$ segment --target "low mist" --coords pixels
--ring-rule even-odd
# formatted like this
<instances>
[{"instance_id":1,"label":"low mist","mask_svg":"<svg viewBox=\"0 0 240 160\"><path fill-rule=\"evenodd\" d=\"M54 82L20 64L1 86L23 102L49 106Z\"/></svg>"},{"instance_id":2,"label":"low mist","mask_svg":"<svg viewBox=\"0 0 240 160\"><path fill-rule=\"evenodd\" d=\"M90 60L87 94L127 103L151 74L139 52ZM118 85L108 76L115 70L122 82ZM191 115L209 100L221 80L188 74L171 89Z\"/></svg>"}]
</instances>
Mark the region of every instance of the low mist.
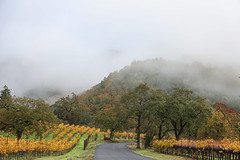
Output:
<instances>
[{"instance_id":1,"label":"low mist","mask_svg":"<svg viewBox=\"0 0 240 160\"><path fill-rule=\"evenodd\" d=\"M19 96L40 97L46 99L54 95L64 95L74 93L79 94L97 84L112 71L119 70L137 60L154 59L160 57L182 67L167 68L166 74L187 76L196 79L190 83L197 88L205 88L222 92L226 91L234 95L238 95L240 68L239 62L240 54L240 2L236 0L231 1L227 0L211 1L205 0L199 1L185 0L181 1L175 0L165 0L161 1L153 0L135 0L131 1L123 0L112 1L108 0L90 1L82 1L74 0L70 1L58 0L46 1L48 0L35 1L27 0L23 1L11 0L1 0L0 6L0 87L6 85L11 89L13 94ZM206 71L195 70L194 66L203 64L208 66ZM207 79L198 77L203 71ZM196 64L192 65L196 60Z\"/></svg>"},{"instance_id":2,"label":"low mist","mask_svg":"<svg viewBox=\"0 0 240 160\"><path fill-rule=\"evenodd\" d=\"M196 90L209 92L209 94L213 93L217 93L222 95L238 97L240 96L240 80L239 76L240 70L232 67L211 65L196 61L191 63L186 63L179 61L168 61L161 58L149 60L141 61L136 61L131 64L131 68L128 69L126 68L120 71L124 73L123 75L136 73L144 75L142 81L151 83L155 87L164 89L168 90L175 86L176 87L185 87Z\"/></svg>"}]
</instances>

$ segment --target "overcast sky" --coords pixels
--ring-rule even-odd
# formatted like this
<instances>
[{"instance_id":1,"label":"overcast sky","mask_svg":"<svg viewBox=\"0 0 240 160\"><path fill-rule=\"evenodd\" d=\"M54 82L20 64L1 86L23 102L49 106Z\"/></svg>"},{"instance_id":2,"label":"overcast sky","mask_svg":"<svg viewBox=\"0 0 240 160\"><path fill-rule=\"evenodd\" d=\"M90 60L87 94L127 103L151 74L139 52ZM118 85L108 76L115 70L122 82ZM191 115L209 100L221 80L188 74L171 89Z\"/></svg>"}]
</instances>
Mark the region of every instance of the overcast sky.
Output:
<instances>
[{"instance_id":1,"label":"overcast sky","mask_svg":"<svg viewBox=\"0 0 240 160\"><path fill-rule=\"evenodd\" d=\"M33 0L0 0L0 87L6 84L11 88L14 94L21 95L28 90L35 87L44 87L61 88L68 92L72 91L79 92L88 89L99 82L111 72L118 70L136 60L141 60L161 57L167 60L177 60L186 62L197 61L214 64L229 65L239 67L240 57L240 0L194 0Z\"/></svg>"}]
</instances>

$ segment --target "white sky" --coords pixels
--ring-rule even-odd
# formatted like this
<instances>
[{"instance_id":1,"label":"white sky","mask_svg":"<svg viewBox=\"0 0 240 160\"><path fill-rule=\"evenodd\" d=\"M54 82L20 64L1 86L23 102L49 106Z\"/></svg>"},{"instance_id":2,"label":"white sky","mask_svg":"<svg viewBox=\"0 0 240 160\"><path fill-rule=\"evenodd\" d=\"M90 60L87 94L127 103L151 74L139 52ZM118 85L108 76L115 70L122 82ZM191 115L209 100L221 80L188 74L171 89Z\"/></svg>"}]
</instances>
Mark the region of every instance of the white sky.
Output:
<instances>
[{"instance_id":1,"label":"white sky","mask_svg":"<svg viewBox=\"0 0 240 160\"><path fill-rule=\"evenodd\" d=\"M240 54L240 0L202 0L198 1L192 0L33 0L0 0L0 88L5 84L12 88L15 94L20 95L29 89L36 87L57 87L69 92L73 91L78 92L89 88L98 83L111 72L122 68L135 60L141 60L159 57L169 60L178 60L186 62L199 61L206 63L239 66Z\"/></svg>"}]
</instances>

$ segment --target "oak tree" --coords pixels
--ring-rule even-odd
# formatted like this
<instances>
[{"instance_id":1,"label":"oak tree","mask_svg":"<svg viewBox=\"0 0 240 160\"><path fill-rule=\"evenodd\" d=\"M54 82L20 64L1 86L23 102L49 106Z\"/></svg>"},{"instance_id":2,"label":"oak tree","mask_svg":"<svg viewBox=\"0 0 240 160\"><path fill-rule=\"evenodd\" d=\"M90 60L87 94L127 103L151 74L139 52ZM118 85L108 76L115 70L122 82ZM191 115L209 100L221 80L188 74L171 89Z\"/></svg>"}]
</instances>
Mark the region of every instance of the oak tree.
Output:
<instances>
[{"instance_id":1,"label":"oak tree","mask_svg":"<svg viewBox=\"0 0 240 160\"><path fill-rule=\"evenodd\" d=\"M149 103L150 93L151 95L151 90L149 86L145 83L140 83L135 89L131 90L130 90L122 96L122 101L125 106L129 111L130 115L137 121L136 132L137 130L137 148L140 148L140 136L141 130L142 120L144 116L150 108L151 106Z\"/></svg>"},{"instance_id":2,"label":"oak tree","mask_svg":"<svg viewBox=\"0 0 240 160\"><path fill-rule=\"evenodd\" d=\"M50 108L48 104L43 100L39 99L37 100L24 97L13 97L11 101L8 105L9 107L6 109L2 109L0 115L0 130L5 130L3 131L11 132L16 135L17 139L20 139L23 133L26 132L36 132L36 135L42 137L43 132L47 129L47 125L51 123L55 123L57 120Z\"/></svg>"}]
</instances>

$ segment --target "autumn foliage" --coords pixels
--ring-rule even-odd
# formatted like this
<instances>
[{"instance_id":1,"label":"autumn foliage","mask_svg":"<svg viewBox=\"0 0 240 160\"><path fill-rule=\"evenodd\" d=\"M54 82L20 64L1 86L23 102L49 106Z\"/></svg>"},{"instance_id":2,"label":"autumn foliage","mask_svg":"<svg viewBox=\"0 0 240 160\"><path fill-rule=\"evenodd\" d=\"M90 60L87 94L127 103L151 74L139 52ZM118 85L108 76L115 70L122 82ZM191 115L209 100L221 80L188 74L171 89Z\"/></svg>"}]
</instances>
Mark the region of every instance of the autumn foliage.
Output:
<instances>
[{"instance_id":1,"label":"autumn foliage","mask_svg":"<svg viewBox=\"0 0 240 160\"><path fill-rule=\"evenodd\" d=\"M86 134L91 135L94 131L99 132L99 130L97 129L83 126L73 125L68 125L60 124L46 131L44 134L46 138L38 139L39 140L34 140L20 139L18 142L17 138L13 139L8 138L10 137L5 137L1 136L0 139L0 155L4 156L8 156L8 154L22 152L44 152L42 153L51 152L58 152L66 150L71 148L75 146L80 139L82 135L82 134ZM48 135L52 134L54 138L47 140Z\"/></svg>"},{"instance_id":2,"label":"autumn foliage","mask_svg":"<svg viewBox=\"0 0 240 160\"><path fill-rule=\"evenodd\" d=\"M157 140L153 142L154 150L160 152L164 151L171 148L175 147L194 148L200 150L212 149L216 149L220 151L229 150L235 152L233 153L240 152L240 141L237 141L229 139L225 139L218 141L212 140L214 139L198 140L193 140L183 139L179 140L173 139L164 139L160 140Z\"/></svg>"}]
</instances>

